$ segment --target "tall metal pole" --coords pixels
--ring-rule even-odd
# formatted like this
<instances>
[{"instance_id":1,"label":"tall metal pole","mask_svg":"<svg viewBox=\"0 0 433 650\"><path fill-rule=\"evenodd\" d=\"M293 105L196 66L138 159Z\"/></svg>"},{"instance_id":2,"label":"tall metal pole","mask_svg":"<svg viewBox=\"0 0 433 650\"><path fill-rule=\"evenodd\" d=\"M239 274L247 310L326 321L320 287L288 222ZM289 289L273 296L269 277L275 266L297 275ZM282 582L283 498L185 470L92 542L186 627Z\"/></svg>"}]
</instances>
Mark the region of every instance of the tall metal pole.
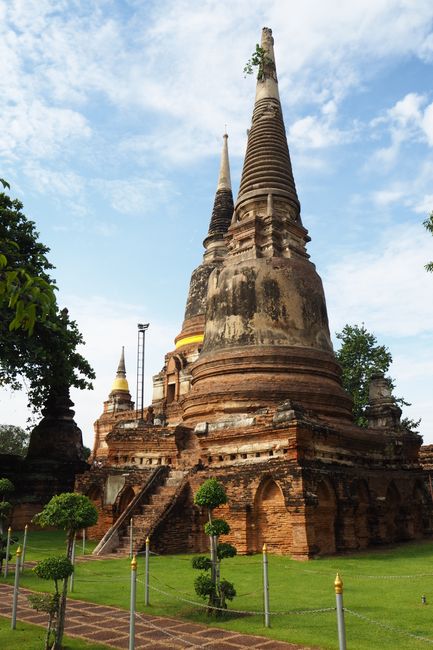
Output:
<instances>
[{"instance_id":1,"label":"tall metal pole","mask_svg":"<svg viewBox=\"0 0 433 650\"><path fill-rule=\"evenodd\" d=\"M28 527L27 523L24 529L24 533L23 544L21 561L20 572L22 573L24 569L25 558L27 541Z\"/></svg>"},{"instance_id":2,"label":"tall metal pole","mask_svg":"<svg viewBox=\"0 0 433 650\"><path fill-rule=\"evenodd\" d=\"M150 545L150 541L149 537L146 538L145 555L145 606L149 606L149 559Z\"/></svg>"},{"instance_id":3,"label":"tall metal pole","mask_svg":"<svg viewBox=\"0 0 433 650\"><path fill-rule=\"evenodd\" d=\"M140 418L142 422L144 419L144 415L145 375L145 333L149 327L149 323L145 324L140 323L137 325L138 329L138 338L137 361L137 403L136 407L140 412Z\"/></svg>"},{"instance_id":4,"label":"tall metal pole","mask_svg":"<svg viewBox=\"0 0 433 650\"><path fill-rule=\"evenodd\" d=\"M8 530L7 539L6 553L4 571L4 577L8 577L9 563L9 554L11 538L12 528L9 526Z\"/></svg>"},{"instance_id":5,"label":"tall metal pole","mask_svg":"<svg viewBox=\"0 0 433 650\"><path fill-rule=\"evenodd\" d=\"M137 562L135 555L131 562L131 579L130 602L130 618L129 641L129 650L134 650L135 646L135 619L136 597L136 584Z\"/></svg>"},{"instance_id":6,"label":"tall metal pole","mask_svg":"<svg viewBox=\"0 0 433 650\"><path fill-rule=\"evenodd\" d=\"M339 574L337 573L334 584L336 597L336 601L337 621L338 628L339 650L346 650L346 643L345 622L344 618L343 595L343 583Z\"/></svg>"},{"instance_id":7,"label":"tall metal pole","mask_svg":"<svg viewBox=\"0 0 433 650\"><path fill-rule=\"evenodd\" d=\"M70 592L74 592L74 582L75 562L76 541L76 535L75 533L73 540L71 557L71 561L73 569L73 570L70 576Z\"/></svg>"},{"instance_id":8,"label":"tall metal pole","mask_svg":"<svg viewBox=\"0 0 433 650\"><path fill-rule=\"evenodd\" d=\"M13 596L12 610L11 625L11 629L14 630L16 629L16 623L17 613L18 599L19 589L20 569L21 547L18 547L16 553L15 576Z\"/></svg>"},{"instance_id":9,"label":"tall metal pole","mask_svg":"<svg viewBox=\"0 0 433 650\"><path fill-rule=\"evenodd\" d=\"M133 518L130 519L129 533L130 533L129 537L130 549L130 554L129 552L130 559L132 559L134 554L133 553L133 545L134 541L133 536L134 536L133 525Z\"/></svg>"},{"instance_id":10,"label":"tall metal pole","mask_svg":"<svg viewBox=\"0 0 433 650\"><path fill-rule=\"evenodd\" d=\"M263 546L263 578L264 600L264 607L265 623L265 627L270 628L270 618L269 595L269 590L268 567L267 548L266 543Z\"/></svg>"}]
</instances>

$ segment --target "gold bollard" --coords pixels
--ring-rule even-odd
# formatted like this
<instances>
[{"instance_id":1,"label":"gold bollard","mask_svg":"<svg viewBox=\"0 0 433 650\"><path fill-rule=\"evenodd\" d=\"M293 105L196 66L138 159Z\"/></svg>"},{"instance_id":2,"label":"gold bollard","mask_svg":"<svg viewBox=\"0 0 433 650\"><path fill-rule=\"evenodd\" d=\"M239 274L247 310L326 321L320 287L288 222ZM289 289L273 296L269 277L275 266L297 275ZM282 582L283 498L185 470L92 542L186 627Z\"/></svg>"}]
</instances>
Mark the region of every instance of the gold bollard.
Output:
<instances>
[{"instance_id":1,"label":"gold bollard","mask_svg":"<svg viewBox=\"0 0 433 650\"><path fill-rule=\"evenodd\" d=\"M338 628L339 650L346 650L346 644L345 623L344 619L343 596L343 582L338 572L337 573L334 583L335 592L336 596L336 600L337 622Z\"/></svg>"},{"instance_id":2,"label":"gold bollard","mask_svg":"<svg viewBox=\"0 0 433 650\"><path fill-rule=\"evenodd\" d=\"M135 620L136 598L136 584L137 564L137 560L135 555L134 555L131 562L131 581L130 604L130 618L129 641L129 650L134 650L135 646Z\"/></svg>"},{"instance_id":3,"label":"gold bollard","mask_svg":"<svg viewBox=\"0 0 433 650\"><path fill-rule=\"evenodd\" d=\"M19 545L16 552L15 576L12 609L11 629L15 631L16 627L17 609L19 588L20 568L21 551L21 547Z\"/></svg>"}]
</instances>

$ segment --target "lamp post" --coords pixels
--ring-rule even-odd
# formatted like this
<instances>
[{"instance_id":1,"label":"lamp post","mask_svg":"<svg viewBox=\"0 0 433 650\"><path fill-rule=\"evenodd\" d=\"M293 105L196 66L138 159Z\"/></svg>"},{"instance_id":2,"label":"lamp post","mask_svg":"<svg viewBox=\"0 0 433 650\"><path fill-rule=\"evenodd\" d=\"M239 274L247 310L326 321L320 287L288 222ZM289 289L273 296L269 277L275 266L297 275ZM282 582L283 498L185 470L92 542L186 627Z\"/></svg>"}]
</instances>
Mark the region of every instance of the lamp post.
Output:
<instances>
[{"instance_id":1,"label":"lamp post","mask_svg":"<svg viewBox=\"0 0 433 650\"><path fill-rule=\"evenodd\" d=\"M149 327L149 323L145 324L140 323L137 325L138 329L137 359L137 384L136 407L137 417L140 411L140 420L144 421L144 380L145 358L145 335L146 331Z\"/></svg>"}]
</instances>

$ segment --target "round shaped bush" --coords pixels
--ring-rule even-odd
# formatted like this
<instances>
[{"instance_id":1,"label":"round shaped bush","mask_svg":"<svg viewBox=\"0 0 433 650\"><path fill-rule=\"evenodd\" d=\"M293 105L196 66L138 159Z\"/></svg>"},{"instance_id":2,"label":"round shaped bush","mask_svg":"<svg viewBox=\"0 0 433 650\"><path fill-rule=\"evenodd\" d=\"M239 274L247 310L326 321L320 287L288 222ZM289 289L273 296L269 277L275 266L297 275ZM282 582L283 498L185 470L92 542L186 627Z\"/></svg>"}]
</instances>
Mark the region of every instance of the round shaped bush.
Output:
<instances>
[{"instance_id":1,"label":"round shaped bush","mask_svg":"<svg viewBox=\"0 0 433 650\"><path fill-rule=\"evenodd\" d=\"M61 556L59 557L50 557L40 561L36 565L33 570L38 577L47 580L63 580L71 575L74 570L73 566L69 559L65 556Z\"/></svg>"},{"instance_id":2,"label":"round shaped bush","mask_svg":"<svg viewBox=\"0 0 433 650\"><path fill-rule=\"evenodd\" d=\"M195 495L194 502L197 505L211 509L215 508L226 503L227 503L227 496L225 491L223 485L214 478L207 480L200 486Z\"/></svg>"}]
</instances>

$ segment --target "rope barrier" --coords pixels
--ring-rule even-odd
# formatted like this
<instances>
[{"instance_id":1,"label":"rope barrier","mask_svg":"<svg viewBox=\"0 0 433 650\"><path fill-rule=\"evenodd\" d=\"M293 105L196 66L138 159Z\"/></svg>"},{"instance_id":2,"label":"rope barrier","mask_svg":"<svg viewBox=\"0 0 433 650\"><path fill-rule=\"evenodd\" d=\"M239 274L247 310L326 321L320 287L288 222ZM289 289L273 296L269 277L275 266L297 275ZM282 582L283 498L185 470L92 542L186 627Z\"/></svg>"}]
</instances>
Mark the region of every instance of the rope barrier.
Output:
<instances>
[{"instance_id":1,"label":"rope barrier","mask_svg":"<svg viewBox=\"0 0 433 650\"><path fill-rule=\"evenodd\" d=\"M388 624L382 623L352 610L345 608L344 607L344 611L360 619L365 621L370 624L373 624L388 631L391 631L407 637L413 638L433 645L433 639L412 633L395 627Z\"/></svg>"},{"instance_id":2,"label":"rope barrier","mask_svg":"<svg viewBox=\"0 0 433 650\"><path fill-rule=\"evenodd\" d=\"M152 575L153 579L157 581L160 584L171 590L188 595L187 592L182 591L177 588L172 586L165 583L157 577L158 576ZM237 597L243 597L253 595L261 592L259 591L261 590L257 590L255 591L254 591L242 594L237 594L236 598Z\"/></svg>"},{"instance_id":3,"label":"rope barrier","mask_svg":"<svg viewBox=\"0 0 433 650\"><path fill-rule=\"evenodd\" d=\"M242 610L228 609L212 606L188 599L175 596L165 591L151 585L149 585L152 590L180 601L206 609L211 609L224 612L248 615L264 615L263 611L251 610ZM329 607L327 608L323 608L304 610L296 610L278 611L270 612L271 615L304 615L321 613L335 611L335 607ZM145 582L138 580L142 585Z\"/></svg>"},{"instance_id":4,"label":"rope barrier","mask_svg":"<svg viewBox=\"0 0 433 650\"><path fill-rule=\"evenodd\" d=\"M345 573L346 578L355 579L376 579L380 580L395 579L409 579L429 577L433 577L433 573L408 574L390 575L378 575L360 574L356 574L352 575L346 572ZM327 572L322 572L305 569L301 570L304 573L327 576L329 578L330 574Z\"/></svg>"}]
</instances>

